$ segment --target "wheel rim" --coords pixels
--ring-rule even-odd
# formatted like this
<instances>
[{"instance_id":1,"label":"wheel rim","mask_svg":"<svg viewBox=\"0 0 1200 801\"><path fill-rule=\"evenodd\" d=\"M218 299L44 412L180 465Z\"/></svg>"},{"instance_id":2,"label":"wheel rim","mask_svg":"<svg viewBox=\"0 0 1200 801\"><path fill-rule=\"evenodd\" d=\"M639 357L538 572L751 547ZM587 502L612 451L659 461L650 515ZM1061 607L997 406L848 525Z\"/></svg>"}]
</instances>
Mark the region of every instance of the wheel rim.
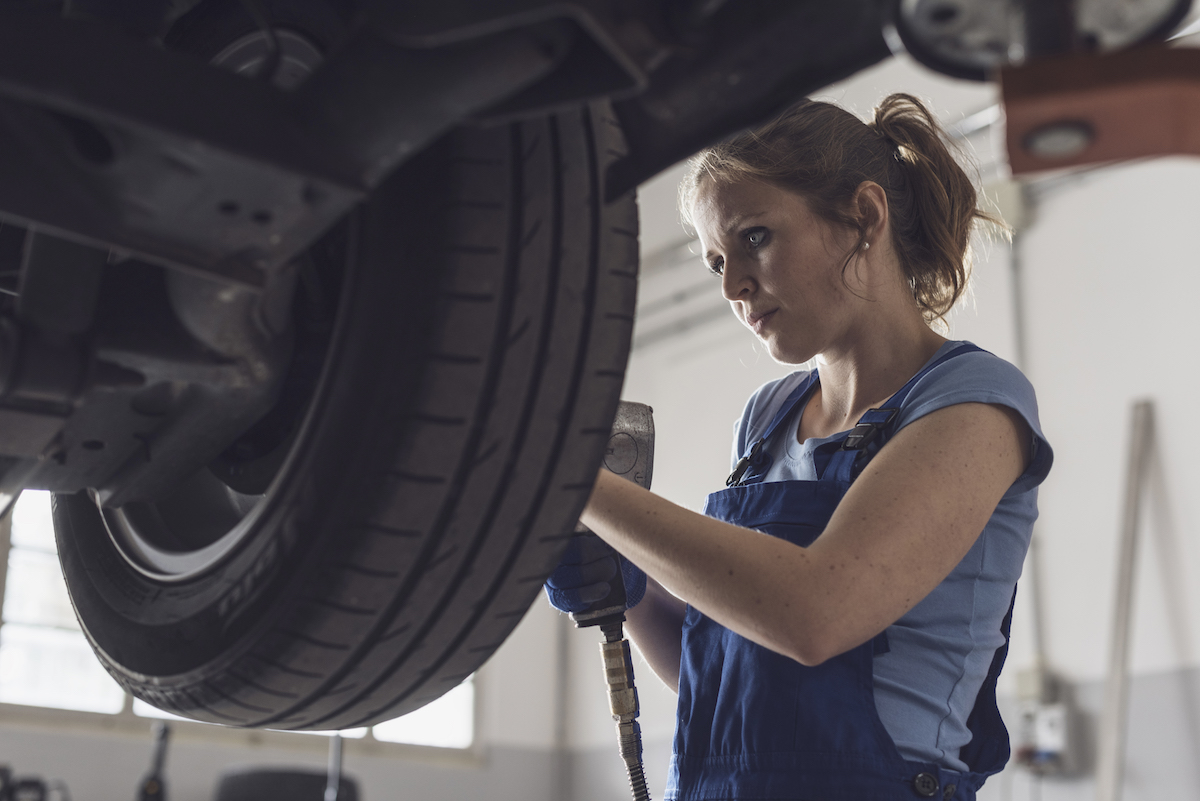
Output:
<instances>
[{"instance_id":1,"label":"wheel rim","mask_svg":"<svg viewBox=\"0 0 1200 801\"><path fill-rule=\"evenodd\" d=\"M247 462L262 475L263 492L241 492L212 465L199 469L160 500L129 503L117 508L105 508L93 492L93 497L113 544L126 562L143 575L161 582L174 583L190 580L217 567L249 537L285 472L285 460L294 445L321 380L314 376L300 405L294 430L266 452ZM290 30L278 30L271 34L258 30L234 40L211 59L211 63L238 74L255 78L277 45L280 56L270 80L280 89L293 90L312 74L324 59L321 51L309 38Z\"/></svg>"},{"instance_id":2,"label":"wheel rim","mask_svg":"<svg viewBox=\"0 0 1200 801\"><path fill-rule=\"evenodd\" d=\"M256 496L242 495L223 485L214 477L207 479L201 470L179 488L186 497L174 503L152 502L131 503L112 510L97 504L111 538L126 561L145 576L164 582L178 582L190 579L217 566L244 540L261 514L267 494ZM214 490L227 492L228 504L206 507L207 516L189 518L187 513L198 505L196 501L211 498L216 494ZM208 542L214 533L214 526L220 526L220 535ZM184 543L184 547L170 548L172 542ZM185 547L190 542L194 547Z\"/></svg>"}]
</instances>

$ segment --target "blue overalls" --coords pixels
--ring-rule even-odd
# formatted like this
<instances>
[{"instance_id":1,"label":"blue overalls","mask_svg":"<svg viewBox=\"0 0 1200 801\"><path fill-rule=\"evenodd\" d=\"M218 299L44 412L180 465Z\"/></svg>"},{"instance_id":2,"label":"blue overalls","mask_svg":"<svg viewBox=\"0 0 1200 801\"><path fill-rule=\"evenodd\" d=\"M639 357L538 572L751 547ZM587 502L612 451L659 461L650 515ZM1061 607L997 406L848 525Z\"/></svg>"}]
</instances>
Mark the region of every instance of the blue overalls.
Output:
<instances>
[{"instance_id":1,"label":"blue overalls","mask_svg":"<svg viewBox=\"0 0 1200 801\"><path fill-rule=\"evenodd\" d=\"M874 700L872 659L887 650L887 633L814 667L808 667L739 636L688 606L684 625L677 728L666 799L680 801L743 799L914 801L923 798L969 801L987 776L999 771L1009 758L1008 735L996 707L995 684L1007 651L1011 607L1001 626L1006 644L997 650L967 723L973 738L959 753L972 772L962 773L902 758L877 714ZM704 514L776 536L806 548L821 533L856 474L893 432L895 414L917 380L944 360L979 349L968 344L946 354L916 375L881 408L869 410L843 441L823 444L816 455L818 481L762 482L771 460L760 448L795 410L818 383L815 371L789 396L765 433L738 464L727 489L708 495Z\"/></svg>"}]
</instances>

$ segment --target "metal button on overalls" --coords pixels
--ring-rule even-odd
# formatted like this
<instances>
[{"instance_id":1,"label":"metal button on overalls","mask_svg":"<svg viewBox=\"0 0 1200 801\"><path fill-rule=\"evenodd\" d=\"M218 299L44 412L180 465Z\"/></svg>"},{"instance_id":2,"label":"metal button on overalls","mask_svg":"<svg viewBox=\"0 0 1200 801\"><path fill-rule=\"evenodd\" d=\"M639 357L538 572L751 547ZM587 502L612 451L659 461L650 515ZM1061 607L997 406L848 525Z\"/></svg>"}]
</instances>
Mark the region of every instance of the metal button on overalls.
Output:
<instances>
[{"instance_id":1,"label":"metal button on overalls","mask_svg":"<svg viewBox=\"0 0 1200 801\"><path fill-rule=\"evenodd\" d=\"M916 775L914 779L914 788L919 795L928 798L930 798L937 794L939 787L937 777L929 773L922 772Z\"/></svg>"},{"instance_id":2,"label":"metal button on overalls","mask_svg":"<svg viewBox=\"0 0 1200 801\"><path fill-rule=\"evenodd\" d=\"M961 774L934 764L903 759L875 711L872 667L875 654L886 651L886 634L813 667L804 666L730 631L689 606L684 623L676 737L666 798L672 801L755 799L862 799L906 801L936 795L941 787L959 792L960 801L972 798L986 776L999 770L1009 758L1007 733L996 709L993 690L1008 645L998 650L968 722L974 738L959 756L973 771ZM836 449L816 454L819 481L761 482L770 461L760 446L799 407L818 381L815 371L786 400L746 465L744 482L708 496L705 514L807 547L818 537L870 453ZM899 409L916 380L942 361L978 348L964 344L927 366L887 402L884 410ZM881 436L868 437L880 448L891 434L892 415L867 413L857 430L877 423ZM1002 629L1007 644L1008 617Z\"/></svg>"}]
</instances>

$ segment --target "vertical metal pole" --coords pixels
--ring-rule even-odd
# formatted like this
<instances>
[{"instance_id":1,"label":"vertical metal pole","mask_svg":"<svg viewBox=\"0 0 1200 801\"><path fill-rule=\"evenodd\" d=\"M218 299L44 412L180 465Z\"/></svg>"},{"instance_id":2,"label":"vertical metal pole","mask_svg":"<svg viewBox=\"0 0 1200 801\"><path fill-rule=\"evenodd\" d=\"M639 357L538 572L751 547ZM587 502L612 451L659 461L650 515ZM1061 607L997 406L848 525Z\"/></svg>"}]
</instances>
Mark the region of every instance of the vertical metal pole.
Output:
<instances>
[{"instance_id":1,"label":"vertical metal pole","mask_svg":"<svg viewBox=\"0 0 1200 801\"><path fill-rule=\"evenodd\" d=\"M1049 703L1059 699L1052 698L1048 672L1044 617L1042 613L1044 605L1041 540L1035 527L1026 561L1027 567L1022 576L1023 581L1030 591L1029 598L1033 621L1034 665L1039 677L1038 702Z\"/></svg>"},{"instance_id":2,"label":"vertical metal pole","mask_svg":"<svg viewBox=\"0 0 1200 801\"><path fill-rule=\"evenodd\" d=\"M1022 245L1023 241L1022 229L1016 228L1012 234L1010 244L1010 271L1012 283L1012 316L1014 331L1015 363L1021 371L1029 371L1025 293L1025 283Z\"/></svg>"},{"instance_id":3,"label":"vertical metal pole","mask_svg":"<svg viewBox=\"0 0 1200 801\"><path fill-rule=\"evenodd\" d=\"M1138 523L1141 498L1153 430L1153 406L1150 400L1135 402L1132 411L1131 436L1118 555L1116 592L1108 671L1099 737L1097 780L1097 801L1119 801L1122 791L1125 750L1125 735L1128 701L1128 671Z\"/></svg>"},{"instance_id":4,"label":"vertical metal pole","mask_svg":"<svg viewBox=\"0 0 1200 801\"><path fill-rule=\"evenodd\" d=\"M0 626L4 620L3 607L6 584L8 560L11 548L11 533L14 503L9 506L6 514L0 518Z\"/></svg>"},{"instance_id":5,"label":"vertical metal pole","mask_svg":"<svg viewBox=\"0 0 1200 801\"><path fill-rule=\"evenodd\" d=\"M1017 203L1012 204L1012 210L1005 213L1005 219L1013 228L1010 243L1010 266L1015 357L1014 364L1025 373L1029 371L1029 355L1024 256L1024 232L1029 224L1033 200L1029 186L1017 184ZM1022 580L1025 588L1030 591L1028 595L1030 614L1033 620L1034 649L1033 666L1038 680L1037 702L1050 703L1060 699L1056 698L1057 689L1052 681L1046 654L1044 587L1043 582L1041 538L1036 526L1031 539Z\"/></svg>"},{"instance_id":6,"label":"vertical metal pole","mask_svg":"<svg viewBox=\"0 0 1200 801\"><path fill-rule=\"evenodd\" d=\"M337 801L340 792L342 765L342 753L343 741L340 733L336 733L330 737L328 759L327 784L324 795L324 801Z\"/></svg>"},{"instance_id":7,"label":"vertical metal pole","mask_svg":"<svg viewBox=\"0 0 1200 801\"><path fill-rule=\"evenodd\" d=\"M565 615L559 615L555 622L556 661L555 696L555 738L553 787L556 801L571 801L574 797L573 776L571 760L572 756L569 746L569 722L568 718L570 669L570 645L568 632L572 629L570 618Z\"/></svg>"}]
</instances>

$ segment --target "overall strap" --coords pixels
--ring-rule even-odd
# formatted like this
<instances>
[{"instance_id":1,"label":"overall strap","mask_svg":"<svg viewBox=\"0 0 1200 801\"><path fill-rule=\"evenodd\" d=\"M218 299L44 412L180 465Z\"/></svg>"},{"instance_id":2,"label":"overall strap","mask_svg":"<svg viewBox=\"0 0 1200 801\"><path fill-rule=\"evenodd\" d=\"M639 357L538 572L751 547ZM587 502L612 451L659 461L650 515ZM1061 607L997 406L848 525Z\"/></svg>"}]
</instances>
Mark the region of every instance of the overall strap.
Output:
<instances>
[{"instance_id":1,"label":"overall strap","mask_svg":"<svg viewBox=\"0 0 1200 801\"><path fill-rule=\"evenodd\" d=\"M819 379L817 371L813 369L788 396L762 436L755 440L746 453L740 458L726 482L726 487L739 486L754 477L746 475L751 467L756 467L755 475L760 477L768 471L772 461L770 454L762 451L762 447L780 425L791 413L817 383Z\"/></svg>"},{"instance_id":2,"label":"overall strap","mask_svg":"<svg viewBox=\"0 0 1200 801\"><path fill-rule=\"evenodd\" d=\"M918 381L934 369L950 359L972 352L987 352L973 344L968 343L953 349L927 365L915 375L881 407L870 409L863 415L831 458L821 477L850 482L865 465L868 445L877 444L876 452L892 434L891 428L906 398Z\"/></svg>"}]
</instances>

